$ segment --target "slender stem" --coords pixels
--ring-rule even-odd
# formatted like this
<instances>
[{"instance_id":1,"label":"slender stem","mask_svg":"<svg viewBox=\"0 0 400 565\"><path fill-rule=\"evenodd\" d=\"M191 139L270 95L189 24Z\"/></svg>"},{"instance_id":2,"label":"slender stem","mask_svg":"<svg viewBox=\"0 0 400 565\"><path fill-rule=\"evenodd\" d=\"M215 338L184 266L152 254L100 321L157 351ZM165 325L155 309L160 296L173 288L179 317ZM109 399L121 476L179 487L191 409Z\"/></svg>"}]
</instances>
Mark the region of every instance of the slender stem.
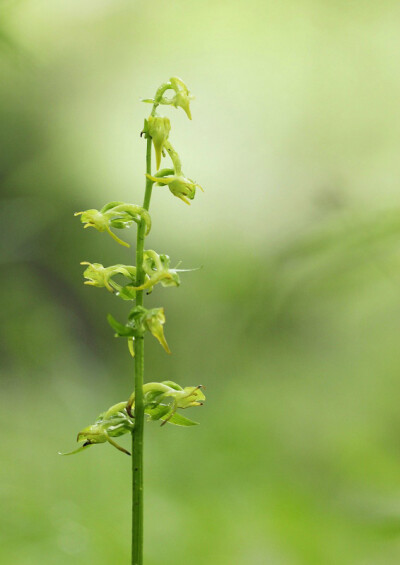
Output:
<instances>
[{"instance_id":1,"label":"slender stem","mask_svg":"<svg viewBox=\"0 0 400 565\"><path fill-rule=\"evenodd\" d=\"M164 147L168 153L173 163L174 167L174 171L176 175L181 175L182 173L182 164L180 158L178 154L175 150L172 145L169 141L165 141L164 143Z\"/></svg>"},{"instance_id":2,"label":"slender stem","mask_svg":"<svg viewBox=\"0 0 400 565\"><path fill-rule=\"evenodd\" d=\"M144 336L135 339L135 407L134 411L135 425L132 434L132 565L143 565L143 439L144 417L143 389L144 375ZM141 286L144 280L143 261L145 230L145 223L143 219L139 225L137 232L136 261L136 285ZM149 211L153 182L147 179L143 207ZM151 148L152 140L148 137L146 155L146 172L151 175ZM136 292L136 306L143 306L143 290Z\"/></svg>"}]
</instances>

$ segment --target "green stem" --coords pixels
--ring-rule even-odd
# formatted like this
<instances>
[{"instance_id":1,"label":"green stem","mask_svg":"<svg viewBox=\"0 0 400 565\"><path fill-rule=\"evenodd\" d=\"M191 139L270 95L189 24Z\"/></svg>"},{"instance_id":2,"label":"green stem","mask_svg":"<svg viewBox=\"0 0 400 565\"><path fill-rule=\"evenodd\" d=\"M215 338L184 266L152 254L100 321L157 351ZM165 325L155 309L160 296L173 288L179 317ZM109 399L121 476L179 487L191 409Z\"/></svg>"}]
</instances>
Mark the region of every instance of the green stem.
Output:
<instances>
[{"instance_id":1,"label":"green stem","mask_svg":"<svg viewBox=\"0 0 400 565\"><path fill-rule=\"evenodd\" d=\"M132 435L132 565L143 565L143 439L144 417L143 389L144 375L144 335L135 339L135 407L134 411L135 425ZM137 232L136 263L136 286L141 286L144 281L143 259L145 232L145 221L141 220ZM148 211L149 209L153 184L151 180L147 179L143 207ZM151 174L151 157L152 141L150 137L147 141L146 160L146 173ZM143 306L143 289L136 292L136 305Z\"/></svg>"},{"instance_id":2,"label":"green stem","mask_svg":"<svg viewBox=\"0 0 400 565\"><path fill-rule=\"evenodd\" d=\"M182 164L180 158L178 154L175 150L172 145L169 141L165 141L164 143L164 147L168 153L173 163L174 167L174 172L177 176L182 174Z\"/></svg>"}]
</instances>

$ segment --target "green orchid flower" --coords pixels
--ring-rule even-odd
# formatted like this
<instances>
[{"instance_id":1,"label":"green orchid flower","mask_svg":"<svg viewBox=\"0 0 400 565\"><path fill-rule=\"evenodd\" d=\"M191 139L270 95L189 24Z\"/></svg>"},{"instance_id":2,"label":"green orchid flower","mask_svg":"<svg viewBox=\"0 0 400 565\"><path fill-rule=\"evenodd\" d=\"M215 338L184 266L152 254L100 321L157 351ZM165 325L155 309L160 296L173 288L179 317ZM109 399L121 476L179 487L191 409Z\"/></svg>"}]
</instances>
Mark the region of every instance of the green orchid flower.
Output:
<instances>
[{"instance_id":1,"label":"green orchid flower","mask_svg":"<svg viewBox=\"0 0 400 565\"><path fill-rule=\"evenodd\" d=\"M137 287L135 287L136 281L136 267L119 264L107 267L105 267L101 264L97 263L81 262L80 265L88 265L83 274L83 276L88 280L83 284L101 288L105 287L110 292L115 294L124 300L135 300ZM112 278L118 275L122 275L130 281L125 285L118 284ZM148 279L147 274L145 279Z\"/></svg>"},{"instance_id":2,"label":"green orchid flower","mask_svg":"<svg viewBox=\"0 0 400 565\"><path fill-rule=\"evenodd\" d=\"M133 349L133 345L135 338L143 336L147 330L156 338L167 353L170 354L171 352L165 338L163 327L165 320L164 308L159 308L147 309L141 306L137 306L131 310L128 318L128 322L124 325L115 320L113 316L109 314L107 318L110 325L115 331L115 337L123 337L128 338L128 344L129 350L132 356L134 355Z\"/></svg>"},{"instance_id":3,"label":"green orchid flower","mask_svg":"<svg viewBox=\"0 0 400 565\"><path fill-rule=\"evenodd\" d=\"M112 439L131 432L134 428L134 420L131 415L128 415L126 408L126 402L121 402L114 405L105 412L99 415L95 423L85 428L78 433L77 438L77 442L82 443L81 447L71 452L58 454L63 455L71 455L79 452L93 445L107 442L120 451L128 455L132 454Z\"/></svg>"},{"instance_id":4,"label":"green orchid flower","mask_svg":"<svg viewBox=\"0 0 400 565\"><path fill-rule=\"evenodd\" d=\"M155 108L159 105L171 105L177 108L179 107L183 109L190 120L192 119L190 108L190 103L194 98L185 83L178 77L171 77L169 81L161 85L159 89L158 89L154 98L141 100L144 102L153 104ZM175 94L171 99L163 95L167 90L173 90Z\"/></svg>"},{"instance_id":5,"label":"green orchid flower","mask_svg":"<svg viewBox=\"0 0 400 565\"><path fill-rule=\"evenodd\" d=\"M148 250L144 252L143 259L143 269L148 279L140 286L135 288L138 290L152 289L157 283L161 283L163 287L176 286L180 285L179 270L170 268L170 259L168 255L162 254L158 254L152 250Z\"/></svg>"},{"instance_id":6,"label":"green orchid flower","mask_svg":"<svg viewBox=\"0 0 400 565\"><path fill-rule=\"evenodd\" d=\"M152 138L156 156L156 167L158 171L160 167L162 154L165 144L168 139L171 128L170 120L166 117L154 116L150 116L145 122L144 133Z\"/></svg>"},{"instance_id":7,"label":"green orchid flower","mask_svg":"<svg viewBox=\"0 0 400 565\"><path fill-rule=\"evenodd\" d=\"M93 209L74 213L75 216L81 216L81 221L84 225L84 228L93 227L100 232L107 232L118 243L126 247L130 247L130 245L116 236L111 230L111 228L122 229L131 227L134 222L138 224L143 220L146 226L146 236L151 228L151 219L148 211L141 207L136 205L116 201L106 204L101 210Z\"/></svg>"},{"instance_id":8,"label":"green orchid flower","mask_svg":"<svg viewBox=\"0 0 400 565\"><path fill-rule=\"evenodd\" d=\"M196 188L200 188L203 192L203 188L193 180L185 177L181 174L173 174L170 176L154 176L146 174L147 178L159 186L168 186L171 193L189 205L190 205L189 200L193 200L196 192ZM160 170L158 174L160 174Z\"/></svg>"},{"instance_id":9,"label":"green orchid flower","mask_svg":"<svg viewBox=\"0 0 400 565\"><path fill-rule=\"evenodd\" d=\"M170 424L187 427L198 423L177 413L177 410L203 405L205 397L202 391L202 386L183 388L172 381L165 381L160 383L153 382L143 385L144 409L148 421L162 421L161 425ZM127 401L117 403L99 415L93 424L86 427L77 434L77 442L82 444L75 450L65 453L58 453L62 455L71 455L82 451L93 445L107 442L120 451L130 456L130 452L117 443L113 438L119 437L127 433L131 433L135 425L133 413L135 396L134 392Z\"/></svg>"},{"instance_id":10,"label":"green orchid flower","mask_svg":"<svg viewBox=\"0 0 400 565\"><path fill-rule=\"evenodd\" d=\"M162 419L162 426L169 422L176 423L183 417L175 415L178 409L185 409L191 407L202 406L205 400L205 396L201 389L205 388L201 385L194 387L187 387L183 388L172 381L164 381L160 383L148 383L143 386L144 402L151 419ZM127 403L126 408L128 415L131 415L135 399L135 393L132 394ZM179 425L195 425L195 422L189 420L190 423L176 424ZM170 401L168 405L164 403Z\"/></svg>"},{"instance_id":11,"label":"green orchid flower","mask_svg":"<svg viewBox=\"0 0 400 565\"><path fill-rule=\"evenodd\" d=\"M171 77L170 82L172 87L176 93L174 97L172 98L170 103L176 108L181 107L185 112L187 116L191 121L192 118L190 108L190 101L194 99L186 85L180 78L176 77Z\"/></svg>"}]
</instances>

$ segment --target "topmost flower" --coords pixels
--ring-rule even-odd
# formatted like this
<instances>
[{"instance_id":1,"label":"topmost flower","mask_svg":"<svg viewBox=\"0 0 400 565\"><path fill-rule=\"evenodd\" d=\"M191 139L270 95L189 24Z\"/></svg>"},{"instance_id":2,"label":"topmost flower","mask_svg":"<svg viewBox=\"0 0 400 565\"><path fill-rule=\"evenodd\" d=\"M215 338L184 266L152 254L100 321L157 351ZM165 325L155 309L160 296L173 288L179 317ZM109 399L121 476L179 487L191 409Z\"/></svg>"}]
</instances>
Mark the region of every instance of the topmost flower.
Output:
<instances>
[{"instance_id":1,"label":"topmost flower","mask_svg":"<svg viewBox=\"0 0 400 565\"><path fill-rule=\"evenodd\" d=\"M183 109L190 120L192 119L190 108L190 101L194 99L194 97L190 92L185 83L178 77L171 77L168 83L164 83L158 90L154 99L144 99L143 102L151 103L155 105L172 105L176 108L180 107ZM168 90L174 90L175 94L171 99L163 95Z\"/></svg>"},{"instance_id":2,"label":"topmost flower","mask_svg":"<svg viewBox=\"0 0 400 565\"><path fill-rule=\"evenodd\" d=\"M171 85L175 92L176 93L171 102L172 106L173 104L175 108L181 107L185 112L190 120L192 119L190 108L190 101L195 98L190 92L185 84L182 80L177 77L172 77L170 80Z\"/></svg>"}]
</instances>

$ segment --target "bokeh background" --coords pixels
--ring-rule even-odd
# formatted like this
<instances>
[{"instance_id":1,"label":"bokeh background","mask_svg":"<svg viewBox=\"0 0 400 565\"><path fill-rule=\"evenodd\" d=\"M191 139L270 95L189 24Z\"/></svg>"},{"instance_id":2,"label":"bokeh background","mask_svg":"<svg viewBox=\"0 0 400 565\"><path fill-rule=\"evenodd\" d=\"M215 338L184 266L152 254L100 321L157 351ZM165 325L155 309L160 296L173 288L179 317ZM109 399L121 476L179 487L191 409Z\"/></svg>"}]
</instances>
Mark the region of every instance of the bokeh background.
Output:
<instances>
[{"instance_id":1,"label":"bokeh background","mask_svg":"<svg viewBox=\"0 0 400 565\"><path fill-rule=\"evenodd\" d=\"M150 107L140 102L172 75L182 76L196 96L191 123L181 110L165 109L173 124L171 139L181 153L186 174L205 186L189 208L163 188L156 189L152 203L153 228L147 244L187 268L202 266L200 271L184 274L180 289L156 289L146 304L166 307L166 334L174 355L167 356L154 340L147 340L146 379L172 379L184 385L206 384L207 405L191 415L202 424L192 430L146 425L146 565L239 565L394 565L400 562L400 199L399 187L400 5L397 0L364 1L268 0L146 2L142 0L1 0L0 9L1 367L0 562L9 565L125 564L130 556L130 465L128 459L106 444L65 459L56 454L74 448L76 433L112 404L128 397L133 386L132 362L123 341L114 339L104 317L109 312L122 319L128 307L103 290L83 286L81 262L131 263L133 254L94 230L83 231L73 212L115 200L142 202L145 142L138 136Z\"/></svg>"}]
</instances>

